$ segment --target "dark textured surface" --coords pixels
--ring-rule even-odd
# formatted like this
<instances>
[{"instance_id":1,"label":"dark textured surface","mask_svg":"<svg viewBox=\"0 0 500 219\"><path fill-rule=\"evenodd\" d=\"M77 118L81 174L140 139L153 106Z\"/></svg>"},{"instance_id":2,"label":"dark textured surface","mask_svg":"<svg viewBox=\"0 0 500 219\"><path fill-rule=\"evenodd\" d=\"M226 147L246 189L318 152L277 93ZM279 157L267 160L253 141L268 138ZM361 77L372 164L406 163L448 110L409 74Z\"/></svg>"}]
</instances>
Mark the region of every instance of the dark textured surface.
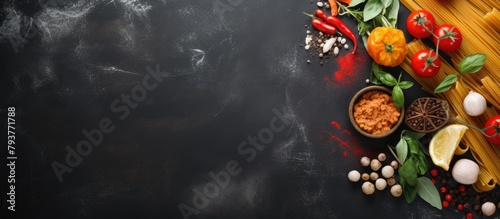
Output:
<instances>
[{"instance_id":1,"label":"dark textured surface","mask_svg":"<svg viewBox=\"0 0 500 219\"><path fill-rule=\"evenodd\" d=\"M358 160L365 155L373 156L380 152L387 152L385 144L397 144L397 136L378 140L370 140L355 132L347 116L348 103L354 93L365 86L371 63L363 47L359 47L356 72L349 83L326 81L340 67L337 63L338 58L332 58L321 67L317 61L306 65L307 54L300 45L305 39L305 25L310 21L301 12L312 12L317 7L307 1L207 1L201 2L169 0L147 1L123 0L107 1L91 0L67 2L55 1L27 1L2 3L1 80L1 115L5 118L7 106L17 107L16 213L6 210L7 204L2 207L3 218L183 218L179 206L194 208L192 218L455 218L464 216L452 210L439 211L419 199L409 205L401 198L393 198L387 190L368 197L362 194L359 183L349 183L345 175L352 169L362 170ZM55 162L66 165L67 150L76 150L78 143L89 139L81 132L96 129L102 120L110 122L111 132L102 134L102 140L72 168L72 172L63 174L60 183L52 167ZM213 197L199 203L204 208L195 210L192 198L206 187ZM213 190L216 181L210 175L233 169L233 174ZM424 94L417 85L407 92L407 105L415 98ZM266 143L260 142L260 150L252 149L247 138L258 137L260 132ZM128 106L122 98L127 95L139 95ZM224 5L229 11L221 12L214 9L214 4ZM269 133L272 123L282 129ZM345 57L351 49L341 51L340 57ZM343 18L354 29L352 19ZM402 21L408 12L401 8ZM149 90L143 88L147 85L157 85ZM237 167L226 167L235 162L239 163ZM1 186L3 195L7 186Z\"/></svg>"}]
</instances>

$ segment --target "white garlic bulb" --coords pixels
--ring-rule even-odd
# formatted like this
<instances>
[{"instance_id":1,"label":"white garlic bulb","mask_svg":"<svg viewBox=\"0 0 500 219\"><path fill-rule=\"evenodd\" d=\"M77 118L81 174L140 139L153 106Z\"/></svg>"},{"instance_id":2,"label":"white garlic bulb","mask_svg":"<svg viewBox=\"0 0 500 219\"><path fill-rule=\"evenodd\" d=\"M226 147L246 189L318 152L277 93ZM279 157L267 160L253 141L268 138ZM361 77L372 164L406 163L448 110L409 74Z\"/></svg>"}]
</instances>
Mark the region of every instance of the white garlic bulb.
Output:
<instances>
[{"instance_id":1,"label":"white garlic bulb","mask_svg":"<svg viewBox=\"0 0 500 219\"><path fill-rule=\"evenodd\" d=\"M463 105L464 108L467 114L471 116L476 116L480 115L485 112L487 106L486 99L480 94L476 92L472 91L470 91L468 95L464 98Z\"/></svg>"},{"instance_id":2,"label":"white garlic bulb","mask_svg":"<svg viewBox=\"0 0 500 219\"><path fill-rule=\"evenodd\" d=\"M463 159L458 160L454 165L452 171L452 175L455 180L460 183L466 185L474 184L477 180L479 173L479 166L473 161L472 160L463 158Z\"/></svg>"}]
</instances>

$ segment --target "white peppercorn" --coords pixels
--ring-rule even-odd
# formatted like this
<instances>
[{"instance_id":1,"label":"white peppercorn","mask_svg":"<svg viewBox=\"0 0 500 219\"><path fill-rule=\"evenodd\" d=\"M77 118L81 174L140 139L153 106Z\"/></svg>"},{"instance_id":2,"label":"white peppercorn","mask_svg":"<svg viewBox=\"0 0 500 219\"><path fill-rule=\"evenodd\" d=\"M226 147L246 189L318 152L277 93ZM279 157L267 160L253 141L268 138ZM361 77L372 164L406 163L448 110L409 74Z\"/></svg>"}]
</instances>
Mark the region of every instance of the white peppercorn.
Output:
<instances>
[{"instance_id":1,"label":"white peppercorn","mask_svg":"<svg viewBox=\"0 0 500 219\"><path fill-rule=\"evenodd\" d=\"M393 196L396 197L400 197L402 194L403 193L401 185L397 184L397 185L392 186L390 191Z\"/></svg>"},{"instance_id":2,"label":"white peppercorn","mask_svg":"<svg viewBox=\"0 0 500 219\"><path fill-rule=\"evenodd\" d=\"M383 177L388 178L392 177L394 174L394 168L389 165L387 165L382 168L381 173Z\"/></svg>"},{"instance_id":3,"label":"white peppercorn","mask_svg":"<svg viewBox=\"0 0 500 219\"><path fill-rule=\"evenodd\" d=\"M381 178L377 179L375 182L375 186L377 190L384 190L386 188L387 184L386 180L385 180Z\"/></svg>"},{"instance_id":4,"label":"white peppercorn","mask_svg":"<svg viewBox=\"0 0 500 219\"><path fill-rule=\"evenodd\" d=\"M373 181L377 180L379 177L378 173L374 172L370 173L370 179Z\"/></svg>"},{"instance_id":5,"label":"white peppercorn","mask_svg":"<svg viewBox=\"0 0 500 219\"><path fill-rule=\"evenodd\" d=\"M360 180L360 176L361 176L359 172L357 170L353 170L349 172L348 175L348 179L352 182L358 182Z\"/></svg>"},{"instance_id":6,"label":"white peppercorn","mask_svg":"<svg viewBox=\"0 0 500 219\"><path fill-rule=\"evenodd\" d=\"M362 166L366 166L365 167L370 165L370 159L367 157L365 156L361 158L360 162Z\"/></svg>"},{"instance_id":7,"label":"white peppercorn","mask_svg":"<svg viewBox=\"0 0 500 219\"><path fill-rule=\"evenodd\" d=\"M396 181L394 177L390 177L392 178L387 179L387 184L390 186L392 186L396 184Z\"/></svg>"},{"instance_id":8,"label":"white peppercorn","mask_svg":"<svg viewBox=\"0 0 500 219\"><path fill-rule=\"evenodd\" d=\"M372 159L370 165L372 170L374 171L378 171L381 167L382 166L381 162L377 159Z\"/></svg>"},{"instance_id":9,"label":"white peppercorn","mask_svg":"<svg viewBox=\"0 0 500 219\"><path fill-rule=\"evenodd\" d=\"M392 161L391 161L390 165L394 170L398 169L399 165L398 161L394 160Z\"/></svg>"},{"instance_id":10,"label":"white peppercorn","mask_svg":"<svg viewBox=\"0 0 500 219\"><path fill-rule=\"evenodd\" d=\"M367 194L365 195L370 195L374 193L375 191L375 187L373 183L367 181L362 184L362 189L363 193Z\"/></svg>"},{"instance_id":11,"label":"white peppercorn","mask_svg":"<svg viewBox=\"0 0 500 219\"><path fill-rule=\"evenodd\" d=\"M378 160L382 162L384 162L386 159L386 155L384 153L380 153L378 156Z\"/></svg>"},{"instance_id":12,"label":"white peppercorn","mask_svg":"<svg viewBox=\"0 0 500 219\"><path fill-rule=\"evenodd\" d=\"M368 173L363 173L361 177L364 181L366 181L370 179L370 177Z\"/></svg>"}]
</instances>

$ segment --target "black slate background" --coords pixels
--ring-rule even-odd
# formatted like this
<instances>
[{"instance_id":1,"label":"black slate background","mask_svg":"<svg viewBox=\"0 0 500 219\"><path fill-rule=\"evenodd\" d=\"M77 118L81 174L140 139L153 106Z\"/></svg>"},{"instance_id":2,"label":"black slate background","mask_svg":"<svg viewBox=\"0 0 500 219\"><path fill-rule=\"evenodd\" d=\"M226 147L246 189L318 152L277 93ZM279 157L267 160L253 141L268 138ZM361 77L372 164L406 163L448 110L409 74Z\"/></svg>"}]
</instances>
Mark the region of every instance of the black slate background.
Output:
<instances>
[{"instance_id":1,"label":"black slate background","mask_svg":"<svg viewBox=\"0 0 500 219\"><path fill-rule=\"evenodd\" d=\"M366 86L365 79L369 77L370 61L362 62L356 81L348 85L326 83L324 79L340 68L333 57L321 67L316 58L311 65L305 61L311 59L300 45L305 39L305 26L310 20L301 13L312 12L317 7L308 1L191 1L163 0L155 1L115 0L116 1L5 1L0 14L3 31L1 45L1 112L4 132L7 107L16 107L16 156L16 212L8 212L6 201L2 206L2 218L181 218L180 203L193 208L194 189L202 190L208 184L214 182L208 173L222 171L231 160L238 162L242 172L231 179L207 205L189 218L462 218L463 213L448 209L440 211L418 199L409 205L401 198L393 198L387 190L368 197L361 193L361 183L349 183L345 175L352 169L362 170L358 160L365 155L373 156L380 152L388 153L385 144L397 144L397 136L376 140L368 139L356 133L349 121L346 110L350 99L356 91ZM86 139L81 130L95 130L103 118L108 118L115 128L111 133L103 135L103 141L59 182L51 166L55 161L65 165L66 145L74 149L79 142ZM267 127L274 116L273 109L281 112L290 123L271 140L250 162L245 161L250 155L238 153L238 145ZM121 120L122 111L113 111L111 104L123 95L130 95L148 74L147 67L159 72L162 81ZM407 104L417 97L426 95L417 85L406 92ZM329 133L338 136L348 143L349 147L328 139ZM361 45L356 54L367 61L368 56ZM217 4L226 6L228 11L221 12L214 9ZM400 21L406 18L408 11L401 7ZM350 18L341 18L355 30L355 24ZM18 34L28 30L31 21L32 28L29 36ZM2 194L6 194L6 180L2 179ZM341 51L341 57L350 53L350 49ZM8 173L4 166L1 175L7 177ZM331 126L330 121L336 121L340 127ZM2 157L7 157L6 150L1 149Z\"/></svg>"}]
</instances>

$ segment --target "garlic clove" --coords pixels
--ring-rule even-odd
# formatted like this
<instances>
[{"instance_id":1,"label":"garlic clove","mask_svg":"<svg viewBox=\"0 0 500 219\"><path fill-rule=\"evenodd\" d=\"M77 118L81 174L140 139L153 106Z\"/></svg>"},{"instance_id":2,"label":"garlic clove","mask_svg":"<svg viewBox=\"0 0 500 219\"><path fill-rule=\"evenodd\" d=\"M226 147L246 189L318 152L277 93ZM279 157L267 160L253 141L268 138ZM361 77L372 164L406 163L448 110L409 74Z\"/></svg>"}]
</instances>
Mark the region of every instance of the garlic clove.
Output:
<instances>
[{"instance_id":1,"label":"garlic clove","mask_svg":"<svg viewBox=\"0 0 500 219\"><path fill-rule=\"evenodd\" d=\"M486 99L480 94L476 92L472 91L470 91L468 95L464 98L463 105L464 108L467 114L471 116L478 116L484 113L486 109L487 105Z\"/></svg>"},{"instance_id":2,"label":"garlic clove","mask_svg":"<svg viewBox=\"0 0 500 219\"><path fill-rule=\"evenodd\" d=\"M482 213L486 216L490 216L494 214L496 210L496 207L494 203L490 202L486 202L482 204L481 209Z\"/></svg>"},{"instance_id":3,"label":"garlic clove","mask_svg":"<svg viewBox=\"0 0 500 219\"><path fill-rule=\"evenodd\" d=\"M458 160L454 165L452 171L452 175L455 180L460 183L466 185L474 184L477 180L479 173L479 166L473 161L472 160L463 158L463 159Z\"/></svg>"}]
</instances>

